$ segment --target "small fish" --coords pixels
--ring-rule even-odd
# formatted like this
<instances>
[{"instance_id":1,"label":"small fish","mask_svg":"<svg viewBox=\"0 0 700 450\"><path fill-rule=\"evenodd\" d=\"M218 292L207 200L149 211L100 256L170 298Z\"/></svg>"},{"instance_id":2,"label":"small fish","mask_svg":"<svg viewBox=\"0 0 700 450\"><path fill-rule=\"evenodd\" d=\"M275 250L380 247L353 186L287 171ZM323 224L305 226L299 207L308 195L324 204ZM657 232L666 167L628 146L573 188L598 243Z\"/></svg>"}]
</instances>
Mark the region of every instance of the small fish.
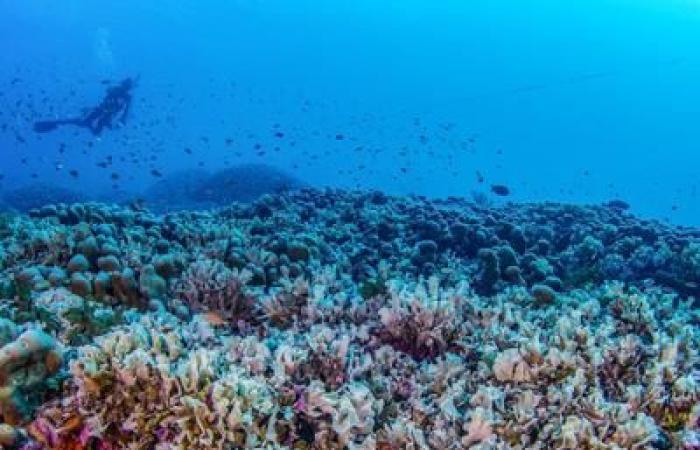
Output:
<instances>
[{"instance_id":1,"label":"small fish","mask_svg":"<svg viewBox=\"0 0 700 450\"><path fill-rule=\"evenodd\" d=\"M510 190L506 185L500 184L494 184L492 185L491 186L491 192L499 196L506 196L510 195Z\"/></svg>"},{"instance_id":2,"label":"small fish","mask_svg":"<svg viewBox=\"0 0 700 450\"><path fill-rule=\"evenodd\" d=\"M155 177L161 177L163 176L161 172L160 171L156 169L152 169L150 172L151 175Z\"/></svg>"},{"instance_id":3,"label":"small fish","mask_svg":"<svg viewBox=\"0 0 700 450\"><path fill-rule=\"evenodd\" d=\"M211 311L204 313L200 316L207 322L214 327L223 326L227 323L219 313Z\"/></svg>"},{"instance_id":4,"label":"small fish","mask_svg":"<svg viewBox=\"0 0 700 450\"><path fill-rule=\"evenodd\" d=\"M77 170L73 169L69 171L69 175L74 178L78 178L79 176L79 172Z\"/></svg>"},{"instance_id":5,"label":"small fish","mask_svg":"<svg viewBox=\"0 0 700 450\"><path fill-rule=\"evenodd\" d=\"M480 184L484 182L485 180L484 176L483 175L480 171L477 170L476 173L477 182Z\"/></svg>"},{"instance_id":6,"label":"small fish","mask_svg":"<svg viewBox=\"0 0 700 450\"><path fill-rule=\"evenodd\" d=\"M67 420L60 428L56 429L56 432L63 434L63 433L67 434L74 431L79 429L83 425L83 421L81 417L76 415Z\"/></svg>"}]
</instances>

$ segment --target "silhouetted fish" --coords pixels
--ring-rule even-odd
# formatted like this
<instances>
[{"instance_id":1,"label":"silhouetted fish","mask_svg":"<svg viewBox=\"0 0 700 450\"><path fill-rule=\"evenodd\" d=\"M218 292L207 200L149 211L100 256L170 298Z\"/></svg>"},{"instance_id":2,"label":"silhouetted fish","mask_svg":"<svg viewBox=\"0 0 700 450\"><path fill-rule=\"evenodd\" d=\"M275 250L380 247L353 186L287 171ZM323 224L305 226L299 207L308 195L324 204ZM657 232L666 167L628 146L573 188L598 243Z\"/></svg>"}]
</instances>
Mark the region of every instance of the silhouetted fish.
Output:
<instances>
[{"instance_id":1,"label":"silhouetted fish","mask_svg":"<svg viewBox=\"0 0 700 450\"><path fill-rule=\"evenodd\" d=\"M493 184L495 185L491 185L491 192L499 196L506 196L510 195L510 190L507 186L500 184Z\"/></svg>"}]
</instances>

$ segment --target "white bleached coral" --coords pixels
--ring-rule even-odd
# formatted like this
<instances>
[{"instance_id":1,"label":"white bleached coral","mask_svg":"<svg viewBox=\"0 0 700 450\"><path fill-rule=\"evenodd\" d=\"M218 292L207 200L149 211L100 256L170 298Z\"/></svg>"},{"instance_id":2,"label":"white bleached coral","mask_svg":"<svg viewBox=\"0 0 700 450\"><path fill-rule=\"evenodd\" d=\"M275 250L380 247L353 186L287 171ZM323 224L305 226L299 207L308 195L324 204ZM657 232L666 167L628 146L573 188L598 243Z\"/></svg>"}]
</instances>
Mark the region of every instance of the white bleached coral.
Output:
<instances>
[{"instance_id":1,"label":"white bleached coral","mask_svg":"<svg viewBox=\"0 0 700 450\"><path fill-rule=\"evenodd\" d=\"M81 348L79 357L72 365L74 393L67 404L74 408L73 413L84 416L90 435L119 445L143 448L157 445L160 439L170 439L177 443L179 448L220 448L226 445L257 445L259 433L251 431L257 426L265 432L265 424L260 421L271 414L274 407L273 396L264 379L248 375L241 369L229 365L225 348L207 350L203 348L187 352L184 347L186 337L159 320L144 319L99 338L94 345Z\"/></svg>"}]
</instances>

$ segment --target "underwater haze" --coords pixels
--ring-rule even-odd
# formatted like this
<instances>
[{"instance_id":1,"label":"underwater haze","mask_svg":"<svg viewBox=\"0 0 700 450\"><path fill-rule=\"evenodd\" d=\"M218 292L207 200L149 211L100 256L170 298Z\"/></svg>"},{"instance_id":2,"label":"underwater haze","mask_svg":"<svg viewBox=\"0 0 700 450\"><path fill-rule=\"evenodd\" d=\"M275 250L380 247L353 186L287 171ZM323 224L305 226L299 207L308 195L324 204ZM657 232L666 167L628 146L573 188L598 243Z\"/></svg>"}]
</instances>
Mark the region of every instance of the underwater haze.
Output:
<instances>
[{"instance_id":1,"label":"underwater haze","mask_svg":"<svg viewBox=\"0 0 700 450\"><path fill-rule=\"evenodd\" d=\"M700 80L700 0L231 0L173 1L0 0L0 450L696 450L700 449Z\"/></svg>"},{"instance_id":2,"label":"underwater haze","mask_svg":"<svg viewBox=\"0 0 700 450\"><path fill-rule=\"evenodd\" d=\"M698 224L697 197L700 87L696 81L700 73L700 6L694 1L540 2L494 1L241 1L169 2L167 6L135 1L100 3L71 0L58 3L32 0L21 2L3 1L0 21L3 131L0 135L3 190L37 181L108 195L114 190L137 193L154 181L152 168L165 175L188 168L215 170L242 163L267 163L315 186L373 189L399 194L470 196L474 190L490 195L489 184L507 184L514 202L552 200L579 203L598 203L615 198L626 200L641 215L683 224ZM88 133L65 129L51 135L36 135L30 128L35 119L70 116L96 104L104 91L103 80L116 81L139 76L128 126L95 139ZM109 169L94 168L108 154L115 159ZM78 179L67 174L73 168L81 173Z\"/></svg>"}]
</instances>

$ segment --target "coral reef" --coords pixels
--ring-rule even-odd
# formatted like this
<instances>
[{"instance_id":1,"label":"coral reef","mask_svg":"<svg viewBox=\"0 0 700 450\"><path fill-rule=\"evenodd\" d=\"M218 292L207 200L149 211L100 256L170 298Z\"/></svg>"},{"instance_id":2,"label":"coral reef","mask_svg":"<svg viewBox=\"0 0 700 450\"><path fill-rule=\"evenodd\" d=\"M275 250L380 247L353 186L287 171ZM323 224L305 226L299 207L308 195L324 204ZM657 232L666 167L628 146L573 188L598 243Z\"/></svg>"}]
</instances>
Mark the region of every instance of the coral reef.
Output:
<instances>
[{"instance_id":1,"label":"coral reef","mask_svg":"<svg viewBox=\"0 0 700 450\"><path fill-rule=\"evenodd\" d=\"M380 193L304 190L264 196L249 205L237 204L209 211L183 211L160 215L138 208L92 203L48 205L5 222L0 244L0 446L26 449L377 449L688 449L700 447L700 318L696 303L700 262L700 231L641 220L616 207L545 204L488 206L457 199L446 201L392 197Z\"/></svg>"},{"instance_id":2,"label":"coral reef","mask_svg":"<svg viewBox=\"0 0 700 450\"><path fill-rule=\"evenodd\" d=\"M62 362L62 352L53 338L37 328L24 332L14 340L0 348L0 416L5 424L16 425L30 417L32 407L31 400L41 395L51 382L50 378L59 370Z\"/></svg>"}]
</instances>

